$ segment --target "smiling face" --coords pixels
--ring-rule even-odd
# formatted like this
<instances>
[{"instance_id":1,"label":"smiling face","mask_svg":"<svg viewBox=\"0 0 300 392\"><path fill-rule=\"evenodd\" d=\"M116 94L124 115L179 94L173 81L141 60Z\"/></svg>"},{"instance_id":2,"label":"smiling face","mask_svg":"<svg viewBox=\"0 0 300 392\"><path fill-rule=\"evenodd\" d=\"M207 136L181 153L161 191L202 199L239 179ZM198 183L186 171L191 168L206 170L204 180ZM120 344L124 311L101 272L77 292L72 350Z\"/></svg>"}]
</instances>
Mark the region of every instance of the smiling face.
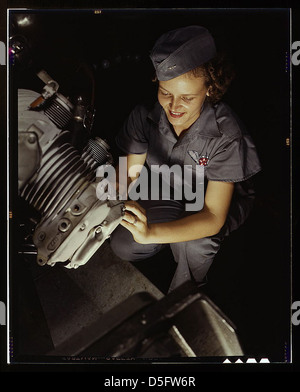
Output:
<instances>
[{"instance_id":1,"label":"smiling face","mask_svg":"<svg viewBox=\"0 0 300 392\"><path fill-rule=\"evenodd\" d=\"M197 120L200 115L201 109L205 99L208 89L205 83L205 79L201 76L195 78L192 74L188 73L167 81L159 81L158 96L158 100L165 112L170 123L172 124L175 131L179 136L182 131L187 129Z\"/></svg>"}]
</instances>

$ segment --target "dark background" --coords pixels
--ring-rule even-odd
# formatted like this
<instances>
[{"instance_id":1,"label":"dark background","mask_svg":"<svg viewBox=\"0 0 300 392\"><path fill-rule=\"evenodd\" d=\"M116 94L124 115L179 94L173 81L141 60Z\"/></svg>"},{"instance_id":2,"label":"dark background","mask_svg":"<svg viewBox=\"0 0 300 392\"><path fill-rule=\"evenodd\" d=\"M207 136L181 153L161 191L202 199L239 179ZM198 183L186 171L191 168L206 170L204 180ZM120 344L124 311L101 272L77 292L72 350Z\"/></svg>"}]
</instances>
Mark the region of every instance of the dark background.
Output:
<instances>
[{"instance_id":1,"label":"dark background","mask_svg":"<svg viewBox=\"0 0 300 392\"><path fill-rule=\"evenodd\" d=\"M217 48L226 50L231 58L236 70L236 78L224 99L242 119L255 141L263 169L256 177L257 195L255 209L245 225L226 239L208 275L208 284L202 289L235 324L245 351L257 357L262 356L276 362L289 361L291 284L290 233L290 150L285 141L290 137L290 64L289 60L290 40L289 10L272 9L172 10L103 10L99 15L90 10L72 12L59 10L30 12L33 24L19 32L26 35L31 46L34 63L39 64L60 83L62 91L66 95L81 91L89 95L91 90L91 80L88 74L81 72L83 63L87 65L94 73L96 117L93 133L107 139L117 157L117 152L114 148L114 136L133 107L139 102L155 98L155 90L151 81L153 70L148 56L154 42L163 32L185 25L198 24L207 27L215 37ZM139 267L160 289L165 290L174 267L170 261L161 272L162 258L158 257L150 263L142 262ZM16 76L21 87L40 90L43 84L35 78L31 67L17 69ZM298 220L296 208L294 218Z\"/></svg>"}]
</instances>

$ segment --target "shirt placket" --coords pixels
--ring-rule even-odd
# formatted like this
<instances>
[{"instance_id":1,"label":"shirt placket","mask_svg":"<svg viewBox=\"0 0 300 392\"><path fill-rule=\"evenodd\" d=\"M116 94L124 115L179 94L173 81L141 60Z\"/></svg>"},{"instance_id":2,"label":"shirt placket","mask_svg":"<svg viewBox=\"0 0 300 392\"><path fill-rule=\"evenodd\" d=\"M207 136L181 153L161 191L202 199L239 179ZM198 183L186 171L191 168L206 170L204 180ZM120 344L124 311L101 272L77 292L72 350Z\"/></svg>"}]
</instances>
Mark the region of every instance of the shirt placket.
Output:
<instances>
[{"instance_id":1,"label":"shirt placket","mask_svg":"<svg viewBox=\"0 0 300 392\"><path fill-rule=\"evenodd\" d=\"M187 144L180 144L177 142L173 147L172 151L169 158L169 165L171 166L177 164L182 166L183 165L187 147Z\"/></svg>"}]
</instances>

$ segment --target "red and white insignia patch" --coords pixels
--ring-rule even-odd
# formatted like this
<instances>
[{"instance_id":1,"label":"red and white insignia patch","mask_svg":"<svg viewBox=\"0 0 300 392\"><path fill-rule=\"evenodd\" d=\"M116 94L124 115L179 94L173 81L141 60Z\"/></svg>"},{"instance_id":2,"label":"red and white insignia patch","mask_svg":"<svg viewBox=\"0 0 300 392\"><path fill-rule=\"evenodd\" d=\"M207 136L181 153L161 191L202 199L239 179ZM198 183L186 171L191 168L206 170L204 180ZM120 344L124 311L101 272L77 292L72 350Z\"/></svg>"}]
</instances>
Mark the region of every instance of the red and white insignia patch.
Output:
<instances>
[{"instance_id":1,"label":"red and white insignia patch","mask_svg":"<svg viewBox=\"0 0 300 392\"><path fill-rule=\"evenodd\" d=\"M204 156L203 156L199 159L198 163L199 161L199 165L203 166L207 166L208 162L208 157Z\"/></svg>"},{"instance_id":2,"label":"red and white insignia patch","mask_svg":"<svg viewBox=\"0 0 300 392\"><path fill-rule=\"evenodd\" d=\"M187 152L191 157L197 164L198 165L203 166L207 166L209 161L209 158L206 156L200 156L198 152L193 150L191 150Z\"/></svg>"}]
</instances>

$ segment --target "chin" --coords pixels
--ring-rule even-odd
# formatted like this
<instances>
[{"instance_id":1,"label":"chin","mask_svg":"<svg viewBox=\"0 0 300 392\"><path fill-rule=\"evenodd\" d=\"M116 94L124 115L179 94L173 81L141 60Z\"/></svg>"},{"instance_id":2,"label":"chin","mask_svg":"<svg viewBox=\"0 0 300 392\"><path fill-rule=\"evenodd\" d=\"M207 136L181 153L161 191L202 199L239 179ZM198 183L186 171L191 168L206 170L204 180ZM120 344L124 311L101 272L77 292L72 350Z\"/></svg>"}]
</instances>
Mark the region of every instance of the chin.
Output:
<instances>
[{"instance_id":1,"label":"chin","mask_svg":"<svg viewBox=\"0 0 300 392\"><path fill-rule=\"evenodd\" d=\"M181 118L177 118L177 119L169 115L167 116L169 121L172 125L183 125L185 122L181 116Z\"/></svg>"}]
</instances>

